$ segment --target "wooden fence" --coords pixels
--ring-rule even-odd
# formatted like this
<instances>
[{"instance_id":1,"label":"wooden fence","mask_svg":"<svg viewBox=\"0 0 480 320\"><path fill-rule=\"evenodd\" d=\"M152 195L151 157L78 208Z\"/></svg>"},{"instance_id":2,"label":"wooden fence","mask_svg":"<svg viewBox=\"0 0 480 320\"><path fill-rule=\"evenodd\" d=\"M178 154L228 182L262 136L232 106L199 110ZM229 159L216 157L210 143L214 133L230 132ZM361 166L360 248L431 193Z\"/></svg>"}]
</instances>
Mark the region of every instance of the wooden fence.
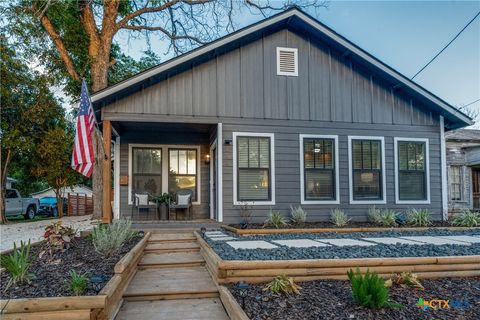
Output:
<instances>
[{"instance_id":1,"label":"wooden fence","mask_svg":"<svg viewBox=\"0 0 480 320\"><path fill-rule=\"evenodd\" d=\"M77 216L88 215L93 213L93 197L85 194L75 194L69 193L67 200L68 212L68 216Z\"/></svg>"}]
</instances>

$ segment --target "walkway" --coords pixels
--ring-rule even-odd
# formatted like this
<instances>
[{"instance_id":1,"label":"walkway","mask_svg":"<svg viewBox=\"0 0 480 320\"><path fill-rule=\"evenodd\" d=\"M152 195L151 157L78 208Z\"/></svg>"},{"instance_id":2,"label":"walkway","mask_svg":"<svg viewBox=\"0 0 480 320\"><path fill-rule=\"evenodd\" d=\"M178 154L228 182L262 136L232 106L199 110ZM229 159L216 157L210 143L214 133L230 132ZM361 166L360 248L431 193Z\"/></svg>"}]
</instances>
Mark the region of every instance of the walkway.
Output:
<instances>
[{"instance_id":1,"label":"walkway","mask_svg":"<svg viewBox=\"0 0 480 320\"><path fill-rule=\"evenodd\" d=\"M205 261L200 253L200 248L192 231L177 231L173 234L166 230L165 233L154 233L150 238L143 257L138 265L138 270L124 293L124 302L115 320L133 320L156 319L183 320L194 319L225 320L229 319L220 300L217 286L210 276L205 266Z\"/></svg>"}]
</instances>

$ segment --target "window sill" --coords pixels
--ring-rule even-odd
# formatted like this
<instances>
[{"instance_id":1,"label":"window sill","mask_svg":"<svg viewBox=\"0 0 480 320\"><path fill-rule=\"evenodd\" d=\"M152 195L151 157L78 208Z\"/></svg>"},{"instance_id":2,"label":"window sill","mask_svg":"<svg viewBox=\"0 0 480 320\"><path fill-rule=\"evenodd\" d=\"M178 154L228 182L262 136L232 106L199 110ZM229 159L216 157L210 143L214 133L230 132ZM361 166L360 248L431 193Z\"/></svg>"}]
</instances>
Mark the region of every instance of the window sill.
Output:
<instances>
[{"instance_id":1,"label":"window sill","mask_svg":"<svg viewBox=\"0 0 480 320\"><path fill-rule=\"evenodd\" d=\"M350 200L350 204L386 204L386 200Z\"/></svg>"},{"instance_id":2,"label":"window sill","mask_svg":"<svg viewBox=\"0 0 480 320\"><path fill-rule=\"evenodd\" d=\"M429 200L398 200L394 203L399 204L431 204L431 201Z\"/></svg>"},{"instance_id":3,"label":"window sill","mask_svg":"<svg viewBox=\"0 0 480 320\"><path fill-rule=\"evenodd\" d=\"M275 201L234 201L234 205L239 206L245 205L250 206L254 206L271 205L275 205Z\"/></svg>"},{"instance_id":4,"label":"window sill","mask_svg":"<svg viewBox=\"0 0 480 320\"><path fill-rule=\"evenodd\" d=\"M304 205L308 205L325 204L340 204L340 201L338 200L301 200L301 204Z\"/></svg>"}]
</instances>

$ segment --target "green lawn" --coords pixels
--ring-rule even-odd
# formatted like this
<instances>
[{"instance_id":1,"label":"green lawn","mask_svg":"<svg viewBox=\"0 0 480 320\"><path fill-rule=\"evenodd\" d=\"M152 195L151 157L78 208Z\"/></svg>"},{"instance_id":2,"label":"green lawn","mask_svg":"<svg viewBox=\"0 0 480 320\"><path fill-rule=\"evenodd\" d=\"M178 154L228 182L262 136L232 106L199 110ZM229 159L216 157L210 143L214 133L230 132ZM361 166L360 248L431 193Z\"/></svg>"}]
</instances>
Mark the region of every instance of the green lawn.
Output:
<instances>
[{"instance_id":1,"label":"green lawn","mask_svg":"<svg viewBox=\"0 0 480 320\"><path fill-rule=\"evenodd\" d=\"M31 220L25 219L23 215L16 215L18 216L13 216L7 217L7 220L12 223L25 223L37 221L48 220L55 219L54 217L50 217L45 215L36 215L33 220L32 218Z\"/></svg>"}]
</instances>

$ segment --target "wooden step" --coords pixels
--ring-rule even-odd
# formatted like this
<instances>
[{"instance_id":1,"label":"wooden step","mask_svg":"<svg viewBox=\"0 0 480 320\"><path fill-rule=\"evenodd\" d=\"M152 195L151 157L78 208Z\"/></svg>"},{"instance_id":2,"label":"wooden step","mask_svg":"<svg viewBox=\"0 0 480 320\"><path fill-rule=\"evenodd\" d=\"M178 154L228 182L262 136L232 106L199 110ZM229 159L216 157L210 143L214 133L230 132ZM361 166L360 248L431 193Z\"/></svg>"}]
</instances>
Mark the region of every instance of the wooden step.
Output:
<instances>
[{"instance_id":1,"label":"wooden step","mask_svg":"<svg viewBox=\"0 0 480 320\"><path fill-rule=\"evenodd\" d=\"M172 234L152 234L148 242L151 243L155 243L159 242L163 243L168 242L174 243L181 242L189 242L196 241L196 238L193 233L176 233Z\"/></svg>"},{"instance_id":2,"label":"wooden step","mask_svg":"<svg viewBox=\"0 0 480 320\"><path fill-rule=\"evenodd\" d=\"M168 253L146 253L141 260L138 265L140 269L151 268L183 267L196 266L202 266L206 263L202 256L199 252L170 252Z\"/></svg>"},{"instance_id":3,"label":"wooden step","mask_svg":"<svg viewBox=\"0 0 480 320\"><path fill-rule=\"evenodd\" d=\"M219 296L216 284L214 283L205 267L201 266L196 267L168 268L162 268L138 270L123 295L124 298L131 301L136 300L155 300L178 299L206 298Z\"/></svg>"},{"instance_id":4,"label":"wooden step","mask_svg":"<svg viewBox=\"0 0 480 320\"><path fill-rule=\"evenodd\" d=\"M166 242L168 243L149 243L145 248L145 253L155 252L157 253L180 252L197 252L200 250L200 246L195 242L173 243Z\"/></svg>"},{"instance_id":5,"label":"wooden step","mask_svg":"<svg viewBox=\"0 0 480 320\"><path fill-rule=\"evenodd\" d=\"M118 320L134 320L157 319L180 320L190 319L207 320L227 320L229 319L219 298L205 298L203 299L188 299L153 301L125 301L115 319Z\"/></svg>"}]
</instances>

